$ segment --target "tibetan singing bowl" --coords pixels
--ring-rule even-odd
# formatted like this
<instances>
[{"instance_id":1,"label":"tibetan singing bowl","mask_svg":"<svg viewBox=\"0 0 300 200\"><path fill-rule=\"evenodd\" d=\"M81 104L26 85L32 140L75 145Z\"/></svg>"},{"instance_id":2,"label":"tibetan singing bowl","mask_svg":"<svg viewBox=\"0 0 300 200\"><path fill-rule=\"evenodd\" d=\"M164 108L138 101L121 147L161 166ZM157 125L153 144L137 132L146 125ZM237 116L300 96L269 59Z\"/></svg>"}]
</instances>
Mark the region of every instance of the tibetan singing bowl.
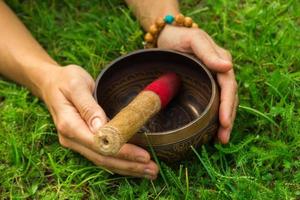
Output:
<instances>
[{"instance_id":1,"label":"tibetan singing bowl","mask_svg":"<svg viewBox=\"0 0 300 200\"><path fill-rule=\"evenodd\" d=\"M196 148L203 144L208 142L217 131L218 125L218 118L219 96L218 88L214 79L210 72L206 69L200 61L194 57L186 54L168 50L156 49L148 49L146 50L139 50L119 58L112 62L101 72L96 81L96 86L94 95L98 103L104 110L109 118L112 118L124 107L148 84L161 75L167 72L174 72L178 74L182 80L182 84L178 94L169 104L166 108L162 110L152 118L145 125L129 142L147 148L151 145L158 157L165 161L177 161L186 158L193 145Z\"/></svg>"}]
</instances>

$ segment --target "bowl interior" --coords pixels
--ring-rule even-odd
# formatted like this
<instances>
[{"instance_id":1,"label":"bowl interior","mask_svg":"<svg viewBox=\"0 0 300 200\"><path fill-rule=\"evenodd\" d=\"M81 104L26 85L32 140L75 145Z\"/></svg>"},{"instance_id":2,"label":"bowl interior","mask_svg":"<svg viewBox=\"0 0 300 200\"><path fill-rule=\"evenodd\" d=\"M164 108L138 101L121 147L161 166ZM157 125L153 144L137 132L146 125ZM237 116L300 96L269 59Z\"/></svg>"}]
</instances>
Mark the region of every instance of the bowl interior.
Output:
<instances>
[{"instance_id":1,"label":"bowl interior","mask_svg":"<svg viewBox=\"0 0 300 200\"><path fill-rule=\"evenodd\" d=\"M181 77L182 83L179 93L170 103L166 108L162 110L147 123L141 130L141 132L152 133L163 132L173 130L184 126L198 118L208 105L212 94L212 85L211 78L198 62L190 57L183 54L170 51L158 50L142 50L120 58L111 63L99 76L97 80L95 97L106 113L109 118L113 117L135 97L145 86L164 73L170 71L175 72Z\"/></svg>"}]
</instances>

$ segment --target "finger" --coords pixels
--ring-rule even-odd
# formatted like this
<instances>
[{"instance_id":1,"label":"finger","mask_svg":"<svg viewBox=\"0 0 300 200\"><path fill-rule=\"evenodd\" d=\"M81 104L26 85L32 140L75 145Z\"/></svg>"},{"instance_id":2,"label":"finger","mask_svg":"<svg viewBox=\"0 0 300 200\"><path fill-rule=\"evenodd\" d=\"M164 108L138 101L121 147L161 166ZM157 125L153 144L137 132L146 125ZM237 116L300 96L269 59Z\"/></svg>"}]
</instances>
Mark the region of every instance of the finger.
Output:
<instances>
[{"instance_id":1,"label":"finger","mask_svg":"<svg viewBox=\"0 0 300 200\"><path fill-rule=\"evenodd\" d=\"M207 34L205 34L206 37L210 42L218 54L220 58L221 57L223 59L228 61L231 62L232 65L232 57L229 51L228 51L217 45L213 39Z\"/></svg>"},{"instance_id":2,"label":"finger","mask_svg":"<svg viewBox=\"0 0 300 200\"><path fill-rule=\"evenodd\" d=\"M78 143L79 143L92 150L99 153L99 150L94 140L94 135L89 129L84 121L82 120L80 115L76 112L75 108L71 107L61 108L61 111L57 115L58 120L57 127L60 133ZM150 157L149 153L145 150L139 147L132 144L124 144L117 155L118 158L126 159L132 161L146 163L150 161Z\"/></svg>"},{"instance_id":3,"label":"finger","mask_svg":"<svg viewBox=\"0 0 300 200\"><path fill-rule=\"evenodd\" d=\"M80 115L78 111L74 108L72 104L69 103L69 105L63 104L65 105L58 105L55 107L61 110L57 112L56 113L56 123L55 123L59 133L63 134L66 137L73 140L80 141L80 143L90 148L95 148L95 145L93 140L94 136L94 135L83 120Z\"/></svg>"},{"instance_id":4,"label":"finger","mask_svg":"<svg viewBox=\"0 0 300 200\"><path fill-rule=\"evenodd\" d=\"M157 165L152 161L151 161L147 163L143 163L133 162L116 158L112 157L103 156L67 138L65 138L65 143L67 147L79 153L91 161L95 164L99 166L101 166L113 172L123 175L125 175L137 177L144 177L150 179L154 179L157 177L158 169Z\"/></svg>"},{"instance_id":5,"label":"finger","mask_svg":"<svg viewBox=\"0 0 300 200\"><path fill-rule=\"evenodd\" d=\"M221 89L220 107L219 111L220 127L218 131L218 137L221 143L226 144L229 140L232 127L235 116L236 108L238 102L237 93L237 84L235 80L234 72L235 71L231 70L228 72L224 73L220 73L217 75L217 79Z\"/></svg>"},{"instance_id":6,"label":"finger","mask_svg":"<svg viewBox=\"0 0 300 200\"><path fill-rule=\"evenodd\" d=\"M94 148L96 149L94 141L94 135L88 127L87 125L80 115L79 111L77 110L71 102L67 100L65 96L61 95L57 95L53 100L52 98L52 107L54 111L55 115L54 114L54 119L56 127L59 133L70 139L76 140L77 141L88 148Z\"/></svg>"},{"instance_id":7,"label":"finger","mask_svg":"<svg viewBox=\"0 0 300 200\"><path fill-rule=\"evenodd\" d=\"M235 80L234 70L230 70L229 72L217 74L217 79L219 84L221 88L220 107L219 115L221 126L225 127L223 128L227 128L230 126L232 113L236 96L237 88L237 84Z\"/></svg>"},{"instance_id":8,"label":"finger","mask_svg":"<svg viewBox=\"0 0 300 200\"><path fill-rule=\"evenodd\" d=\"M199 34L198 37L194 37L191 41L191 47L193 51L199 59L201 59L208 68L214 71L221 72L226 72L232 68L232 63L226 59L224 59L220 57L214 46L207 38L204 34Z\"/></svg>"},{"instance_id":9,"label":"finger","mask_svg":"<svg viewBox=\"0 0 300 200\"><path fill-rule=\"evenodd\" d=\"M119 174L132 176L143 177L150 179L155 179L157 176L159 170L156 164L152 161L151 161L147 163L141 163L124 160L112 157L103 157L102 162L94 164L102 166L101 165L110 170Z\"/></svg>"},{"instance_id":10,"label":"finger","mask_svg":"<svg viewBox=\"0 0 300 200\"><path fill-rule=\"evenodd\" d=\"M233 66L232 61L232 56L229 51L226 50L222 48L217 45L216 44L215 48L221 58L222 57L224 59L230 61Z\"/></svg>"},{"instance_id":11,"label":"finger","mask_svg":"<svg viewBox=\"0 0 300 200\"><path fill-rule=\"evenodd\" d=\"M235 99L235 103L234 104L232 116L231 121L232 119L232 125L234 122L236 117L237 109L239 103L239 99L238 94L236 94Z\"/></svg>"},{"instance_id":12,"label":"finger","mask_svg":"<svg viewBox=\"0 0 300 200\"><path fill-rule=\"evenodd\" d=\"M229 127L225 128L221 126L220 127L218 131L218 132L217 136L219 141L223 144L227 144L229 141L232 129L236 114L236 111L238 103L238 97L236 94L236 99L234 104L232 117L231 120L231 125Z\"/></svg>"},{"instance_id":13,"label":"finger","mask_svg":"<svg viewBox=\"0 0 300 200\"><path fill-rule=\"evenodd\" d=\"M231 127L225 128L221 126L220 125L217 136L219 141L223 144L227 144L229 142L231 130Z\"/></svg>"},{"instance_id":14,"label":"finger","mask_svg":"<svg viewBox=\"0 0 300 200\"><path fill-rule=\"evenodd\" d=\"M137 146L132 144L124 144L121 148L117 155L115 157L132 161L134 161L142 163L148 163L150 160L150 156L148 152L140 147Z\"/></svg>"},{"instance_id":15,"label":"finger","mask_svg":"<svg viewBox=\"0 0 300 200\"><path fill-rule=\"evenodd\" d=\"M232 128L236 113L236 109L238 102L237 94L234 102L234 105L231 112L232 113L227 115L231 115L230 119L231 123L228 127L226 127L222 126L222 123L221 124L220 128L219 128L217 136L220 142L224 144L228 143L230 138L230 133L231 135ZM224 59L226 59L231 62L232 61L232 57L230 53L216 44L215 45L214 41L210 38L211 43L213 43L217 52L218 52L219 56L223 58ZM221 109L220 108L220 113L222 112L226 112L228 113L228 111L221 111ZM229 120L226 121L225 124L228 123ZM226 105L225 102L224 104ZM223 123L224 125L224 121ZM223 105L222 106L223 108ZM221 117L220 118L221 120Z\"/></svg>"},{"instance_id":16,"label":"finger","mask_svg":"<svg viewBox=\"0 0 300 200\"><path fill-rule=\"evenodd\" d=\"M102 126L107 122L107 118L105 113L104 111L98 104L95 100L92 95L92 92L89 87L85 84L82 84L76 88L72 93L68 95L70 99L69 99L74 105L80 114L81 116L85 121L92 132L94 133Z\"/></svg>"}]
</instances>

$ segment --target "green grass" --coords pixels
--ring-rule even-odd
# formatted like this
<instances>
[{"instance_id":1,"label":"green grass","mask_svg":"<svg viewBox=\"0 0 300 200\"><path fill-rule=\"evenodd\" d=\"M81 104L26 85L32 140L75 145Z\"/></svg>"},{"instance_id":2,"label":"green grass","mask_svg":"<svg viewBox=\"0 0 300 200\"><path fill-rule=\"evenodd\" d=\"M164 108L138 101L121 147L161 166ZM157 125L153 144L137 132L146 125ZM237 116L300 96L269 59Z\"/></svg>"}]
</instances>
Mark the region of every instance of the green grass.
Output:
<instances>
[{"instance_id":1,"label":"green grass","mask_svg":"<svg viewBox=\"0 0 300 200\"><path fill-rule=\"evenodd\" d=\"M161 162L161 167L165 178L159 177L156 181L128 178L110 174L98 168L76 153L61 147L58 143L56 129L44 104L30 94L27 89L6 80L0 79L0 96L2 100L0 106L0 199L17 199L21 198L38 199L201 199L300 199L300 118L299 113L300 85L300 3L296 0L207 0L203 1L181 0L183 13L191 16L219 43L231 51L233 55L239 88L240 103L230 145L207 145L194 150L194 159L171 167ZM95 78L104 66L117 57L142 47L141 43L143 32L126 6L120 1L99 0L79 1L27 1L9 0L8 3L52 56L61 64L75 63L84 67Z\"/></svg>"}]
</instances>

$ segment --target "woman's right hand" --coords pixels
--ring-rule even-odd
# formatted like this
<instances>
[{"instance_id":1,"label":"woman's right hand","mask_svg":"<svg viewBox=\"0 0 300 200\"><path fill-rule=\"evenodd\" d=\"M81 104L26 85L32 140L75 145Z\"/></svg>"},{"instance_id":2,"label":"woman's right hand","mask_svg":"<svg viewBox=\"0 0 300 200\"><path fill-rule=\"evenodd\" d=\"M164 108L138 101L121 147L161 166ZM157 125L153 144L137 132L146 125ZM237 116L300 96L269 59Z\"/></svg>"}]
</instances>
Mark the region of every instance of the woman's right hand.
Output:
<instances>
[{"instance_id":1,"label":"woman's right hand","mask_svg":"<svg viewBox=\"0 0 300 200\"><path fill-rule=\"evenodd\" d=\"M117 156L113 157L100 155L97 151L97 148L94 142L94 134L100 127L106 123L107 118L102 108L97 104L92 95L94 88L94 81L88 73L80 67L75 65L70 65L65 67L56 67L47 75L50 77L41 88L41 95L51 113L55 124L57 128L59 141L62 146L69 148L79 153L97 165L116 173L123 175L127 175L137 177L144 177L150 179L155 179L159 171L157 165L151 160L148 152L141 148L132 144L125 144L121 149Z\"/></svg>"}]
</instances>

